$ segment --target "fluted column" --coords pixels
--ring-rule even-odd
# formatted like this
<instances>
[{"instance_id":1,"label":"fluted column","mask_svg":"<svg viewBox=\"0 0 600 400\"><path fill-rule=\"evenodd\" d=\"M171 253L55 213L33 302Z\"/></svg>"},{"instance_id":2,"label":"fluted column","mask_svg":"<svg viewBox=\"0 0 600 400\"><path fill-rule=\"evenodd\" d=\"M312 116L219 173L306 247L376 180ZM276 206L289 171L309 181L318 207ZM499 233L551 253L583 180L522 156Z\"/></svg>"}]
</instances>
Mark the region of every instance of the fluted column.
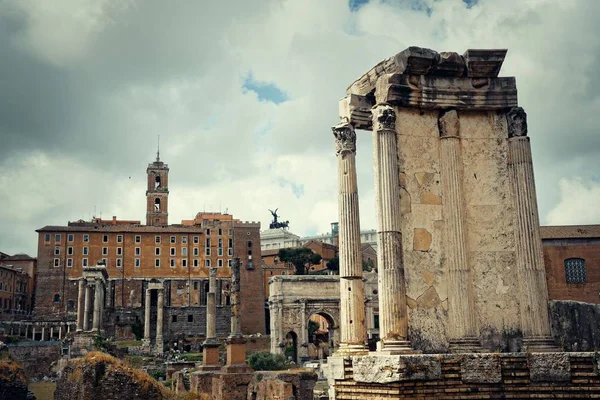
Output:
<instances>
[{"instance_id":1,"label":"fluted column","mask_svg":"<svg viewBox=\"0 0 600 400\"><path fill-rule=\"evenodd\" d=\"M464 228L466 224L463 191L463 166L460 137L460 122L456 110L451 110L439 117L440 141L440 156L444 221L445 221L446 261L448 289L448 335L451 352L471 352L480 348L474 308L473 285L471 272L467 257L467 246L466 233Z\"/></svg>"},{"instance_id":2,"label":"fluted column","mask_svg":"<svg viewBox=\"0 0 600 400\"><path fill-rule=\"evenodd\" d=\"M98 331L100 328L100 322L102 307L101 283L99 280L98 280L96 280L94 290L94 303L93 318L92 331Z\"/></svg>"},{"instance_id":3,"label":"fluted column","mask_svg":"<svg viewBox=\"0 0 600 400\"><path fill-rule=\"evenodd\" d=\"M362 263L360 237L359 206L356 167L356 134L354 129L348 122L344 121L332 128L336 144L336 153L338 161L338 202L339 224L339 263L340 285L340 312L341 342L337 352L351 354L363 353L367 352L365 318L364 295L362 276Z\"/></svg>"},{"instance_id":4,"label":"fluted column","mask_svg":"<svg viewBox=\"0 0 600 400\"><path fill-rule=\"evenodd\" d=\"M77 325L76 329L78 332L83 330L84 326L84 313L85 305L84 301L85 297L85 291L86 283L84 278L79 279L78 290L77 314Z\"/></svg>"},{"instance_id":5,"label":"fluted column","mask_svg":"<svg viewBox=\"0 0 600 400\"><path fill-rule=\"evenodd\" d=\"M143 342L145 346L150 346L150 329L151 307L151 289L146 289L145 298L145 308L144 331L144 337Z\"/></svg>"},{"instance_id":6,"label":"fluted column","mask_svg":"<svg viewBox=\"0 0 600 400\"><path fill-rule=\"evenodd\" d=\"M520 107L514 107L507 113L508 135L508 160L509 176L512 184L516 216L515 227L516 261L520 293L520 304L521 324L524 340L524 348L528 351L558 351L551 336L551 331L548 313L548 296L543 258L543 252L539 228L539 220L531 152L527 131L526 112Z\"/></svg>"},{"instance_id":7,"label":"fluted column","mask_svg":"<svg viewBox=\"0 0 600 400\"><path fill-rule=\"evenodd\" d=\"M240 260L235 258L233 265L231 269L232 273L231 280L231 293L230 297L231 309L231 330L230 337L241 337L240 310Z\"/></svg>"},{"instance_id":8,"label":"fluted column","mask_svg":"<svg viewBox=\"0 0 600 400\"><path fill-rule=\"evenodd\" d=\"M216 339L216 280L217 268L210 268L209 288L209 292L207 294L207 304L206 313L207 317L206 326L207 333L206 334L206 341L209 341L209 339Z\"/></svg>"},{"instance_id":9,"label":"fluted column","mask_svg":"<svg viewBox=\"0 0 600 400\"><path fill-rule=\"evenodd\" d=\"M378 350L391 353L413 353L408 338L408 321L402 245L400 202L400 189L397 138L395 125L396 115L394 108L387 104L378 104L373 109L373 139L374 175L378 229L377 241L378 245L378 282L380 326L380 342Z\"/></svg>"},{"instance_id":10,"label":"fluted column","mask_svg":"<svg viewBox=\"0 0 600 400\"><path fill-rule=\"evenodd\" d=\"M156 353L163 353L163 326L164 304L164 288L159 288L157 295L157 315L155 349Z\"/></svg>"},{"instance_id":11,"label":"fluted column","mask_svg":"<svg viewBox=\"0 0 600 400\"><path fill-rule=\"evenodd\" d=\"M86 282L85 287L84 313L83 326L83 330L88 332L89 328L89 316L91 305L91 298L92 292L91 294L92 289L91 285Z\"/></svg>"}]
</instances>

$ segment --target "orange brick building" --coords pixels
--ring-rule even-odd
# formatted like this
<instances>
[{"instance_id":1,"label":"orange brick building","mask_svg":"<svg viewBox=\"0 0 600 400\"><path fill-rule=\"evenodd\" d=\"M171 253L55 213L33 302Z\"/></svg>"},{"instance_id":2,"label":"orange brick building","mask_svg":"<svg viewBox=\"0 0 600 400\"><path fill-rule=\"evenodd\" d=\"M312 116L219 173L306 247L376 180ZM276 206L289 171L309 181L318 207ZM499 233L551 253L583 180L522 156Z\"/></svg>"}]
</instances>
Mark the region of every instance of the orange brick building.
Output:
<instances>
[{"instance_id":1,"label":"orange brick building","mask_svg":"<svg viewBox=\"0 0 600 400\"><path fill-rule=\"evenodd\" d=\"M11 256L0 252L0 320L17 320L31 313L33 305L34 281L36 266L36 259L22 253Z\"/></svg>"},{"instance_id":2,"label":"orange brick building","mask_svg":"<svg viewBox=\"0 0 600 400\"><path fill-rule=\"evenodd\" d=\"M106 316L103 324L110 334L129 333L132 325L144 319L145 291L151 279L164 284L165 304L164 332L167 340L176 336L201 336L205 334L205 310L210 267L217 267L217 334L224 335L229 334L229 296L231 272L230 267L237 257L241 262L241 324L243 333L265 333L262 265L259 259L255 261L254 256L260 255L260 223L241 221L228 214L216 213L198 213L194 219L182 221L178 224L168 225L168 165L158 159L147 166L148 186L146 193L146 226L139 221L105 220L95 218L90 221L69 222L67 226L46 226L38 230L38 269L35 313L38 320L75 320L78 291L77 281L82 275L82 270L99 262L105 264L109 276L105 297ZM156 294L151 297L152 307L156 306Z\"/></svg>"},{"instance_id":3,"label":"orange brick building","mask_svg":"<svg viewBox=\"0 0 600 400\"><path fill-rule=\"evenodd\" d=\"M576 226L542 226L540 230L542 239L549 300L571 300L583 302L600 304L600 225L580 225Z\"/></svg>"}]
</instances>

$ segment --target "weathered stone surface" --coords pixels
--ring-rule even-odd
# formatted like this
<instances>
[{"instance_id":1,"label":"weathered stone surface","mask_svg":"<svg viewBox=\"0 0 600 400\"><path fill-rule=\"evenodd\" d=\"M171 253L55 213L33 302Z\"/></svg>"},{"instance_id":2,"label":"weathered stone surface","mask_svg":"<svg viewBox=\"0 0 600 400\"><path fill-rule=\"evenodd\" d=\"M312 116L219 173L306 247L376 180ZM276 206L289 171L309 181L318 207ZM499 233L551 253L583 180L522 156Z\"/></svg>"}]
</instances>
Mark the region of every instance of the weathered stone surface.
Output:
<instances>
[{"instance_id":1,"label":"weathered stone surface","mask_svg":"<svg viewBox=\"0 0 600 400\"><path fill-rule=\"evenodd\" d=\"M571 379L571 367L569 355L568 353L528 353L528 364L530 372L530 379L535 382L545 382L568 381Z\"/></svg>"},{"instance_id":2,"label":"weathered stone surface","mask_svg":"<svg viewBox=\"0 0 600 400\"><path fill-rule=\"evenodd\" d=\"M323 371L327 378L333 380L340 379L344 379L344 357L332 356L327 359L327 363L323 367Z\"/></svg>"},{"instance_id":3,"label":"weathered stone surface","mask_svg":"<svg viewBox=\"0 0 600 400\"><path fill-rule=\"evenodd\" d=\"M214 375L212 383L212 399L244 400L248 399L247 398L248 385L253 380L253 373L221 373Z\"/></svg>"},{"instance_id":4,"label":"weathered stone surface","mask_svg":"<svg viewBox=\"0 0 600 400\"><path fill-rule=\"evenodd\" d=\"M26 400L35 399L34 395L28 392L27 383L23 367L10 357L8 355L6 350L0 349L0 399L21 400ZM5 345L1 342L0 342L0 347Z\"/></svg>"},{"instance_id":5,"label":"weathered stone surface","mask_svg":"<svg viewBox=\"0 0 600 400\"><path fill-rule=\"evenodd\" d=\"M562 347L564 351L589 351L600 348L600 305L570 301L550 301L549 305L552 324L552 329L556 343Z\"/></svg>"},{"instance_id":6,"label":"weathered stone surface","mask_svg":"<svg viewBox=\"0 0 600 400\"><path fill-rule=\"evenodd\" d=\"M312 371L304 369L295 369L297 370L279 371L260 371L255 373L253 380L248 384L247 398L254 400L264 400L279 399L286 400L293 397L297 400L313 400L313 390L317 380L317 374Z\"/></svg>"},{"instance_id":7,"label":"weathered stone surface","mask_svg":"<svg viewBox=\"0 0 600 400\"><path fill-rule=\"evenodd\" d=\"M441 302L440 298L437 293L434 287L430 287L424 294L417 299L417 306L427 309L432 308L439 305Z\"/></svg>"},{"instance_id":8,"label":"weathered stone surface","mask_svg":"<svg viewBox=\"0 0 600 400\"><path fill-rule=\"evenodd\" d=\"M424 273L423 271L422 277L425 283L429 285L433 285L434 282L436 277L435 274L429 271L425 271Z\"/></svg>"},{"instance_id":9,"label":"weathered stone surface","mask_svg":"<svg viewBox=\"0 0 600 400\"><path fill-rule=\"evenodd\" d=\"M507 53L507 49L468 49L463 56L466 64L468 77L497 77L499 73L504 60Z\"/></svg>"},{"instance_id":10,"label":"weathered stone surface","mask_svg":"<svg viewBox=\"0 0 600 400\"><path fill-rule=\"evenodd\" d=\"M170 396L166 388L142 371L129 366L105 353L91 352L84 357L70 360L57 384L55 395L55 400L100 400L137 399L141 400L150 399L166 399Z\"/></svg>"},{"instance_id":11,"label":"weathered stone surface","mask_svg":"<svg viewBox=\"0 0 600 400\"><path fill-rule=\"evenodd\" d=\"M463 382L474 383L498 383L502 381L501 364L499 356L496 354L470 354L463 356L461 362L461 378Z\"/></svg>"},{"instance_id":12,"label":"weathered stone surface","mask_svg":"<svg viewBox=\"0 0 600 400\"><path fill-rule=\"evenodd\" d=\"M422 192L421 195L421 204L441 205L442 203L441 197L430 192Z\"/></svg>"},{"instance_id":13,"label":"weathered stone surface","mask_svg":"<svg viewBox=\"0 0 600 400\"><path fill-rule=\"evenodd\" d=\"M386 383L411 380L418 380L441 379L441 365L440 360L437 356L419 355L395 356L381 356L358 356L352 358L353 372L354 380L358 382L367 382Z\"/></svg>"},{"instance_id":14,"label":"weathered stone surface","mask_svg":"<svg viewBox=\"0 0 600 400\"><path fill-rule=\"evenodd\" d=\"M413 250L418 251L428 251L431 245L432 239L431 233L430 233L425 229L419 228L415 228L414 231Z\"/></svg>"}]
</instances>

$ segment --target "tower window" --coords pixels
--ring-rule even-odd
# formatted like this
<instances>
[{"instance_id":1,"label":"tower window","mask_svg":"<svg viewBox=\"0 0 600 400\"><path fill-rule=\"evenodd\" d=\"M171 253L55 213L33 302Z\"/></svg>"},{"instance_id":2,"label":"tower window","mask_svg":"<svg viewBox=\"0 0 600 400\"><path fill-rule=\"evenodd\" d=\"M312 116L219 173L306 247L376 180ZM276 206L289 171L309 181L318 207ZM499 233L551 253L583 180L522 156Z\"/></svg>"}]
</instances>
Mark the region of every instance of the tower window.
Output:
<instances>
[{"instance_id":1,"label":"tower window","mask_svg":"<svg viewBox=\"0 0 600 400\"><path fill-rule=\"evenodd\" d=\"M569 258L564 261L566 281L568 283L586 283L587 279L585 259L579 258Z\"/></svg>"},{"instance_id":2,"label":"tower window","mask_svg":"<svg viewBox=\"0 0 600 400\"><path fill-rule=\"evenodd\" d=\"M50 234L45 234L44 239L45 242L50 242Z\"/></svg>"},{"instance_id":3,"label":"tower window","mask_svg":"<svg viewBox=\"0 0 600 400\"><path fill-rule=\"evenodd\" d=\"M159 236L155 236L155 243L161 243L161 237Z\"/></svg>"},{"instance_id":4,"label":"tower window","mask_svg":"<svg viewBox=\"0 0 600 400\"><path fill-rule=\"evenodd\" d=\"M154 203L155 211L160 211L161 209L161 202L159 198L156 198Z\"/></svg>"},{"instance_id":5,"label":"tower window","mask_svg":"<svg viewBox=\"0 0 600 400\"><path fill-rule=\"evenodd\" d=\"M161 179L159 175L158 174L155 178L155 188L160 188L161 186Z\"/></svg>"},{"instance_id":6,"label":"tower window","mask_svg":"<svg viewBox=\"0 0 600 400\"><path fill-rule=\"evenodd\" d=\"M160 267L160 259L155 259L155 267Z\"/></svg>"},{"instance_id":7,"label":"tower window","mask_svg":"<svg viewBox=\"0 0 600 400\"><path fill-rule=\"evenodd\" d=\"M135 238L135 243L141 243L141 237L140 235L136 235Z\"/></svg>"}]
</instances>

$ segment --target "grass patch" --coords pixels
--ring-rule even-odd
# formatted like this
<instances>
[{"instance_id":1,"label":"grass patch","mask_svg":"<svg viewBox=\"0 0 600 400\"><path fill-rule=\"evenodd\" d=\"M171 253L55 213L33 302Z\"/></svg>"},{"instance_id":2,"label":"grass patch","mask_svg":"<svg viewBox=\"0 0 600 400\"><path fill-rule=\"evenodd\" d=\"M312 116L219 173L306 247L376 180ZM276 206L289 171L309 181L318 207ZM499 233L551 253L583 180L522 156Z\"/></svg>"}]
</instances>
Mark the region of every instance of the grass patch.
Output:
<instances>
[{"instance_id":1,"label":"grass patch","mask_svg":"<svg viewBox=\"0 0 600 400\"><path fill-rule=\"evenodd\" d=\"M136 368L140 368L144 365L146 361L146 357L138 355L129 355L125 356L125 361L130 365Z\"/></svg>"},{"instance_id":2,"label":"grass patch","mask_svg":"<svg viewBox=\"0 0 600 400\"><path fill-rule=\"evenodd\" d=\"M118 341L114 343L117 347L117 348L121 349L131 347L135 347L142 346L142 341L140 340L130 340L128 341Z\"/></svg>"},{"instance_id":3,"label":"grass patch","mask_svg":"<svg viewBox=\"0 0 600 400\"><path fill-rule=\"evenodd\" d=\"M34 394L37 400L54 400L54 394L56 387L56 383L52 382L45 382L39 381L41 382L33 382L28 385L29 390Z\"/></svg>"},{"instance_id":4,"label":"grass patch","mask_svg":"<svg viewBox=\"0 0 600 400\"><path fill-rule=\"evenodd\" d=\"M184 361L193 362L199 362L203 360L203 354L201 353L184 353L179 355L180 359Z\"/></svg>"}]
</instances>

